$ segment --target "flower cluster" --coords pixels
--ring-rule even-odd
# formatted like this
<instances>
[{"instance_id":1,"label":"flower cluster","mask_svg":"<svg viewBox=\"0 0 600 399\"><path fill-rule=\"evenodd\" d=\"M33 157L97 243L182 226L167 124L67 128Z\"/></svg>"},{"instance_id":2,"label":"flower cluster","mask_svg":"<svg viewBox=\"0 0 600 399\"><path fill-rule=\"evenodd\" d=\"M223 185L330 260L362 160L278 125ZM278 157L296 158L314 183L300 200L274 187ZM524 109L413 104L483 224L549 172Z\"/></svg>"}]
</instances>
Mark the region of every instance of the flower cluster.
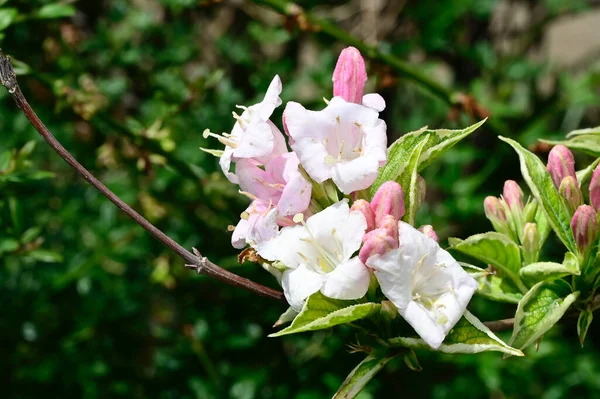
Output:
<instances>
[{"instance_id":1,"label":"flower cluster","mask_svg":"<svg viewBox=\"0 0 600 399\"><path fill-rule=\"evenodd\" d=\"M431 348L438 348L450 330L462 316L478 285L437 242L437 236L431 226L422 226L418 230L402 220L405 213L405 197L402 187L395 181L382 182L371 199L369 193L387 159L386 123L378 117L386 103L379 94L363 94L367 77L364 60L357 49L350 47L342 51L333 75L333 98L319 111L307 110L299 103L288 101L283 112L283 134L270 119L275 108L281 105L282 84L278 76L274 78L262 102L242 109L241 115L234 114L236 122L231 132L218 135L206 131L206 136L215 136L226 148L219 154L222 171L252 202L233 231L232 243L237 249L250 245L278 277L290 306L297 312L302 311L307 299L318 291L326 297L342 300L357 300L368 295L391 301L399 313Z\"/></svg>"}]
</instances>

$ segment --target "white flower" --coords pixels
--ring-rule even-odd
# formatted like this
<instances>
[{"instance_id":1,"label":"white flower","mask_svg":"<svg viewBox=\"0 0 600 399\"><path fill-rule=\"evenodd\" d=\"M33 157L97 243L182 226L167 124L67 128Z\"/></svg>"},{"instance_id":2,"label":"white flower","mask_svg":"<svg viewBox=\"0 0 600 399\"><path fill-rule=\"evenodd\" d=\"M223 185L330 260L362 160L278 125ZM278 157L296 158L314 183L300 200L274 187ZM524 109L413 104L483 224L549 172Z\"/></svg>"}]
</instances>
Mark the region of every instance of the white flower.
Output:
<instances>
[{"instance_id":1,"label":"white flower","mask_svg":"<svg viewBox=\"0 0 600 399\"><path fill-rule=\"evenodd\" d=\"M378 118L377 110L367 106L346 102L342 97L334 97L323 111L308 111L300 104L289 101L284 112L285 125L292 142L291 146L297 154L303 167L312 178L319 183L331 178L344 194L367 188L375 181L379 167L385 165L387 158L387 146L386 125L384 121ZM384 106L373 98L371 102L377 107Z\"/></svg>"},{"instance_id":2,"label":"white flower","mask_svg":"<svg viewBox=\"0 0 600 399\"><path fill-rule=\"evenodd\" d=\"M356 299L366 295L370 280L369 270L358 258L351 256L359 249L366 227L366 221L363 213L349 210L348 201L345 199L308 218L300 225L284 227L276 237L258 245L257 251L263 258L273 261L279 261L289 268L283 273L282 284L287 301L295 309L300 311L306 298L319 290L327 297L339 299Z\"/></svg>"},{"instance_id":3,"label":"white flower","mask_svg":"<svg viewBox=\"0 0 600 399\"><path fill-rule=\"evenodd\" d=\"M231 163L241 159L250 159L259 164L265 164L272 158L287 152L284 136L279 130L269 119L275 108L281 104L280 94L282 90L281 79L276 75L269 86L263 101L249 107L237 106L245 111L240 115L233 113L236 122L230 134L217 135L206 131L205 136L213 136L226 146L220 158L219 164L227 178L233 183L238 184L240 179L230 171Z\"/></svg>"},{"instance_id":4,"label":"white flower","mask_svg":"<svg viewBox=\"0 0 600 399\"><path fill-rule=\"evenodd\" d=\"M448 333L465 312L466 307L478 285L476 281L463 270L453 257L433 240L406 223L399 222L399 247L382 255L374 255L367 260L367 265L375 270L375 275L385 296L397 307L400 314L415 330L428 345L435 349L439 347Z\"/></svg>"}]
</instances>

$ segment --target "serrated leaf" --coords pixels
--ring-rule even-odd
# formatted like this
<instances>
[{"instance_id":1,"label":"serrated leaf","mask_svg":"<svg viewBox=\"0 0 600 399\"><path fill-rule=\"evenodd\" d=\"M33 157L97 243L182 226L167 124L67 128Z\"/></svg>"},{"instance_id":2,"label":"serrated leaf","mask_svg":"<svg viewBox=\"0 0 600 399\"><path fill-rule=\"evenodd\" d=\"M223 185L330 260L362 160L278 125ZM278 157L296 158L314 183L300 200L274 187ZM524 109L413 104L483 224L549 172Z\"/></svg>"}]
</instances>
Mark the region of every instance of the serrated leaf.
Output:
<instances>
[{"instance_id":1,"label":"serrated leaf","mask_svg":"<svg viewBox=\"0 0 600 399\"><path fill-rule=\"evenodd\" d=\"M556 145L563 145L573 150L582 152L591 155L595 157L600 157L600 136L595 134L591 135L578 135L566 140L539 140L542 142L547 144Z\"/></svg>"},{"instance_id":2,"label":"serrated leaf","mask_svg":"<svg viewBox=\"0 0 600 399\"><path fill-rule=\"evenodd\" d=\"M557 191L545 166L537 156L523 148L516 141L503 137L499 138L512 146L518 154L521 162L521 172L533 195L540 205L547 217L548 222L559 238L570 252L577 253L577 248L570 227L570 218L568 209L564 201Z\"/></svg>"},{"instance_id":3,"label":"serrated leaf","mask_svg":"<svg viewBox=\"0 0 600 399\"><path fill-rule=\"evenodd\" d=\"M501 340L487 327L467 310L464 315L451 330L438 350L440 352L453 354L464 353L470 354L491 351L496 351L515 356L523 356L523 353L519 350L509 346ZM415 349L431 349L421 338L413 338L397 337L389 340L390 346L400 346Z\"/></svg>"},{"instance_id":4,"label":"serrated leaf","mask_svg":"<svg viewBox=\"0 0 600 399\"><path fill-rule=\"evenodd\" d=\"M4 30L12 24L16 18L18 14L18 12L16 8L2 8L4 9L0 9L0 31Z\"/></svg>"},{"instance_id":5,"label":"serrated leaf","mask_svg":"<svg viewBox=\"0 0 600 399\"><path fill-rule=\"evenodd\" d=\"M48 4L40 8L34 15L35 18L40 19L50 19L66 17L70 17L75 15L75 9L72 5L59 3L54 3L52 4Z\"/></svg>"},{"instance_id":6,"label":"serrated leaf","mask_svg":"<svg viewBox=\"0 0 600 399\"><path fill-rule=\"evenodd\" d=\"M583 347L586 335L589 328L593 319L593 312L587 309L582 311L581 311L578 319L577 326L577 331L581 346Z\"/></svg>"},{"instance_id":7,"label":"serrated leaf","mask_svg":"<svg viewBox=\"0 0 600 399\"><path fill-rule=\"evenodd\" d=\"M375 353L373 353L368 356L352 370L342 384L338 391L334 395L332 399L348 399L355 398L372 378L391 360L399 354L399 353L388 355L379 356Z\"/></svg>"},{"instance_id":8,"label":"serrated leaf","mask_svg":"<svg viewBox=\"0 0 600 399\"><path fill-rule=\"evenodd\" d=\"M419 160L423 149L428 142L430 137L428 134L422 137L421 141L416 144L403 172L400 176L398 180L404 192L404 196L406 213L403 218L404 221L412 225L414 224L417 209L418 198L418 176L417 172L419 164Z\"/></svg>"},{"instance_id":9,"label":"serrated leaf","mask_svg":"<svg viewBox=\"0 0 600 399\"><path fill-rule=\"evenodd\" d=\"M513 333L509 342L509 345L522 349L533 343L550 329L564 314L571 304L575 301L580 292L571 292L571 288L569 284L563 280L555 280L553 281L543 281L533 286L530 290L519 303L516 313Z\"/></svg>"},{"instance_id":10,"label":"serrated leaf","mask_svg":"<svg viewBox=\"0 0 600 399\"><path fill-rule=\"evenodd\" d=\"M450 130L446 129L430 130L425 127L416 131L405 134L393 143L388 150L388 160L386 165L381 169L377 178L371 188L371 198L375 193L380 185L387 181L391 180L396 181L403 172L415 146L421 141L423 136L429 135L430 139L422 151L419 161L418 171L420 171L445 152L451 148L459 141L480 127L486 121L483 120L462 130Z\"/></svg>"},{"instance_id":11,"label":"serrated leaf","mask_svg":"<svg viewBox=\"0 0 600 399\"><path fill-rule=\"evenodd\" d=\"M519 247L507 236L501 233L495 232L489 232L471 236L464 240L453 238L449 241L452 245L451 248L470 256L480 261L493 266L514 280L516 284L520 284L519 270L521 266L521 260Z\"/></svg>"},{"instance_id":12,"label":"serrated leaf","mask_svg":"<svg viewBox=\"0 0 600 399\"><path fill-rule=\"evenodd\" d=\"M348 301L332 299L324 296L319 291L308 298L302 310L294 320L290 326L278 332L269 335L269 337L277 337L289 334L324 329L332 327L336 325L348 323L367 317L379 311L381 307L380 304L368 302L359 304L355 301Z\"/></svg>"},{"instance_id":13,"label":"serrated leaf","mask_svg":"<svg viewBox=\"0 0 600 399\"><path fill-rule=\"evenodd\" d=\"M520 276L534 282L555 280L570 275L580 275L581 273L578 260L576 256L569 252L568 252L563 263L547 262L539 262L530 264L522 268L520 271Z\"/></svg>"}]
</instances>

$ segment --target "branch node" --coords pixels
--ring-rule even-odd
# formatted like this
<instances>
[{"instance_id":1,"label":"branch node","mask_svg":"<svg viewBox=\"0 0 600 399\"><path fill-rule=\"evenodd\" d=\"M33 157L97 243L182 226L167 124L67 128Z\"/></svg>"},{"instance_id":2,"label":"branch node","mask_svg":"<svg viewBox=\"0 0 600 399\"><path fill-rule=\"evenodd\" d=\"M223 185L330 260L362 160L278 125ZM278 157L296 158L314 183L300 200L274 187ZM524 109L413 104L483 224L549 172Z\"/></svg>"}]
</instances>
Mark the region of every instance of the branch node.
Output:
<instances>
[{"instance_id":1,"label":"branch node","mask_svg":"<svg viewBox=\"0 0 600 399\"><path fill-rule=\"evenodd\" d=\"M0 83L7 89L10 94L14 94L18 86L16 76L9 56L5 56L0 48Z\"/></svg>"}]
</instances>

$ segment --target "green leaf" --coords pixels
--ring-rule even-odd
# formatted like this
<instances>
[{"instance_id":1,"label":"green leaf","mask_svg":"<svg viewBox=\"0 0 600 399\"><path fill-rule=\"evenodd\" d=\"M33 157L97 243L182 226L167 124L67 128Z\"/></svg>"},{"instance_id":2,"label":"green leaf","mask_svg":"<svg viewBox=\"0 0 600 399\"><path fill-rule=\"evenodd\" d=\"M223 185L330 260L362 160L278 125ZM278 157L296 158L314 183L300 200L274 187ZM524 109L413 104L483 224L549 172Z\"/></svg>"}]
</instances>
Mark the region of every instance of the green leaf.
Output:
<instances>
[{"instance_id":1,"label":"green leaf","mask_svg":"<svg viewBox=\"0 0 600 399\"><path fill-rule=\"evenodd\" d=\"M68 4L55 3L53 4L48 4L39 9L34 15L33 17L39 19L52 19L66 17L70 17L74 15L76 10L73 6Z\"/></svg>"},{"instance_id":2,"label":"green leaf","mask_svg":"<svg viewBox=\"0 0 600 399\"><path fill-rule=\"evenodd\" d=\"M591 134L593 135L579 135L571 138L567 140L539 140L547 144L556 145L563 145L573 150L582 152L591 155L595 157L600 157L600 135Z\"/></svg>"},{"instance_id":3,"label":"green leaf","mask_svg":"<svg viewBox=\"0 0 600 399\"><path fill-rule=\"evenodd\" d=\"M372 353L354 368L347 377L339 389L331 399L348 399L355 398L372 378L391 360L400 353L396 353L391 355L378 356L376 353Z\"/></svg>"},{"instance_id":4,"label":"green leaf","mask_svg":"<svg viewBox=\"0 0 600 399\"><path fill-rule=\"evenodd\" d=\"M524 354L519 350L511 347L498 338L493 332L474 316L470 312L466 311L464 315L457 323L448 334L440 347L438 351L445 353L456 354L460 353L469 354L491 351L502 352L509 355L520 356ZM397 337L389 340L390 346L400 346L415 349L427 349L432 350L421 338L413 338Z\"/></svg>"},{"instance_id":5,"label":"green leaf","mask_svg":"<svg viewBox=\"0 0 600 399\"><path fill-rule=\"evenodd\" d=\"M580 275L581 273L577 257L573 253L568 252L563 263L547 262L540 262L527 265L520 270L520 276L534 282L545 281L543 280L549 281L558 279L568 275Z\"/></svg>"},{"instance_id":6,"label":"green leaf","mask_svg":"<svg viewBox=\"0 0 600 399\"><path fill-rule=\"evenodd\" d=\"M387 181L391 180L396 181L403 172L416 145L421 142L424 136L431 136L426 146L423 149L419 161L418 171L422 170L438 157L451 148L459 141L480 127L485 121L485 119L471 126L461 130L450 130L446 129L434 130L430 130L425 127L416 131L405 134L393 143L388 150L388 160L386 165L381 169L377 178L371 189L371 198L375 193L380 185Z\"/></svg>"},{"instance_id":7,"label":"green leaf","mask_svg":"<svg viewBox=\"0 0 600 399\"><path fill-rule=\"evenodd\" d=\"M404 196L406 213L403 218L404 221L412 225L414 224L416 213L418 209L418 176L417 171L421 154L424 147L428 142L430 135L422 136L422 140L415 145L403 172L398 180L404 191Z\"/></svg>"},{"instance_id":8,"label":"green leaf","mask_svg":"<svg viewBox=\"0 0 600 399\"><path fill-rule=\"evenodd\" d=\"M296 317L299 313L291 307L289 307L284 313L280 315L280 316L273 326L273 327L277 327L290 322Z\"/></svg>"},{"instance_id":9,"label":"green leaf","mask_svg":"<svg viewBox=\"0 0 600 399\"><path fill-rule=\"evenodd\" d=\"M525 149L513 140L503 137L499 138L512 146L518 154L521 162L521 172L533 195L537 200L546 215L550 225L569 251L576 253L577 249L570 227L570 218L568 209L564 201L556 189L546 168L539 158Z\"/></svg>"},{"instance_id":10,"label":"green leaf","mask_svg":"<svg viewBox=\"0 0 600 399\"><path fill-rule=\"evenodd\" d=\"M63 259L62 255L56 252L48 250L41 249L37 249L26 253L28 254L26 255L31 258L40 262L49 263L62 263Z\"/></svg>"},{"instance_id":11,"label":"green leaf","mask_svg":"<svg viewBox=\"0 0 600 399\"><path fill-rule=\"evenodd\" d=\"M493 266L514 280L517 285L522 285L519 276L519 270L521 266L521 260L519 247L506 235L496 232L489 232L471 236L464 240L453 238L450 239L451 248L470 256L480 261Z\"/></svg>"},{"instance_id":12,"label":"green leaf","mask_svg":"<svg viewBox=\"0 0 600 399\"><path fill-rule=\"evenodd\" d=\"M18 14L18 12L16 8L3 8L5 9L0 9L0 31L4 30L12 24L16 18Z\"/></svg>"},{"instance_id":13,"label":"green leaf","mask_svg":"<svg viewBox=\"0 0 600 399\"><path fill-rule=\"evenodd\" d=\"M577 330L581 346L583 347L586 335L589 328L593 319L593 312L587 309L582 311L581 311L578 319L577 326Z\"/></svg>"},{"instance_id":14,"label":"green leaf","mask_svg":"<svg viewBox=\"0 0 600 399\"><path fill-rule=\"evenodd\" d=\"M269 337L276 337L284 335L308 331L312 331L329 328L340 324L349 323L367 317L380 311L381 305L376 303L366 303L358 304L354 301L337 300L326 297L318 292L308 298L301 312L294 320L290 326L276 333L270 334Z\"/></svg>"},{"instance_id":15,"label":"green leaf","mask_svg":"<svg viewBox=\"0 0 600 399\"><path fill-rule=\"evenodd\" d=\"M458 262L461 267L472 277L476 279L478 278L485 277L489 276L491 272L487 269L485 269L469 264L465 262Z\"/></svg>"},{"instance_id":16,"label":"green leaf","mask_svg":"<svg viewBox=\"0 0 600 399\"><path fill-rule=\"evenodd\" d=\"M493 275L489 275L485 277L476 278L479 284L477 293L493 301L517 304L522 299L523 294L511 279L503 278Z\"/></svg>"},{"instance_id":17,"label":"green leaf","mask_svg":"<svg viewBox=\"0 0 600 399\"><path fill-rule=\"evenodd\" d=\"M9 252L15 251L19 248L19 244L17 240L12 239L8 238L10 239L0 239L0 255L4 253Z\"/></svg>"},{"instance_id":18,"label":"green leaf","mask_svg":"<svg viewBox=\"0 0 600 399\"><path fill-rule=\"evenodd\" d=\"M422 368L419 362L415 352L412 348L404 355L404 359L405 363L410 370L415 371L422 371Z\"/></svg>"},{"instance_id":19,"label":"green leaf","mask_svg":"<svg viewBox=\"0 0 600 399\"><path fill-rule=\"evenodd\" d=\"M25 244L32 242L34 240L40 235L41 231L41 227L37 226L29 228L25 231L21 237L21 242Z\"/></svg>"},{"instance_id":20,"label":"green leaf","mask_svg":"<svg viewBox=\"0 0 600 399\"><path fill-rule=\"evenodd\" d=\"M571 288L569 284L563 280L555 280L553 281L543 281L533 286L530 290L519 303L516 313L513 333L509 342L509 345L522 349L534 342L549 330L564 314L571 304L575 301L580 292L571 292Z\"/></svg>"},{"instance_id":21,"label":"green leaf","mask_svg":"<svg viewBox=\"0 0 600 399\"><path fill-rule=\"evenodd\" d=\"M600 135L600 126L589 128L574 130L572 131L567 134L566 137L569 138L576 136L581 135L591 134Z\"/></svg>"},{"instance_id":22,"label":"green leaf","mask_svg":"<svg viewBox=\"0 0 600 399\"><path fill-rule=\"evenodd\" d=\"M577 181L578 181L581 187L583 187L587 185L588 180L590 180L592 176L594 170L600 162L600 158L598 158L586 168L576 172Z\"/></svg>"}]
</instances>

